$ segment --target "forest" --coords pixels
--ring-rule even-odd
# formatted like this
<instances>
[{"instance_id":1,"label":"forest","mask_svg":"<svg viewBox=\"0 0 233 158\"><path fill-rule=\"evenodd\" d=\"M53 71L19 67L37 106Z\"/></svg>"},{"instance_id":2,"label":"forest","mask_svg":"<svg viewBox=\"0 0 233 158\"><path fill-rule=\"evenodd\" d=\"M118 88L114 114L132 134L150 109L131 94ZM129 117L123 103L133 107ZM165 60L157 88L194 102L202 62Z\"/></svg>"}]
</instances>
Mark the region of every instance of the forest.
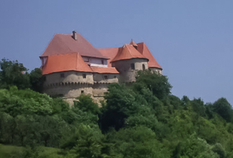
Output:
<instances>
[{"instance_id":1,"label":"forest","mask_svg":"<svg viewBox=\"0 0 233 158\"><path fill-rule=\"evenodd\" d=\"M171 86L167 77L147 70L138 72L135 82L129 85L113 83L109 85L108 91L105 95L105 99L99 108L89 95L82 95L78 97L78 101L74 101L74 106L71 107L59 97L46 95L42 93L43 77L40 69L36 68L29 73L22 63L5 59L1 59L0 65L0 157L9 158L233 158L233 109L229 102L224 98L220 98L212 103L206 103L200 98L188 98L186 95L181 98L171 94Z\"/></svg>"}]
</instances>

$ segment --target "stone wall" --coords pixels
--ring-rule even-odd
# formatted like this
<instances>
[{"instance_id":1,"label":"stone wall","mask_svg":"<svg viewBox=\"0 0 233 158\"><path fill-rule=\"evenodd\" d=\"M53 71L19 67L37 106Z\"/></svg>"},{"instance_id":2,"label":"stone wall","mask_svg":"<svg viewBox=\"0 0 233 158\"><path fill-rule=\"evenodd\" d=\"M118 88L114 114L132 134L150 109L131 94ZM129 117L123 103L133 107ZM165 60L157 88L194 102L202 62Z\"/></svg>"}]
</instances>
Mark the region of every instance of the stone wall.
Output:
<instances>
[{"instance_id":1,"label":"stone wall","mask_svg":"<svg viewBox=\"0 0 233 158\"><path fill-rule=\"evenodd\" d=\"M146 69L148 69L148 60L146 59L130 59L128 60L122 60L113 62L112 65L113 67L117 67L116 68L120 73L119 82L132 82L136 80L135 77L138 70L143 70L143 66ZM131 68L131 64L134 64L134 69Z\"/></svg>"},{"instance_id":2,"label":"stone wall","mask_svg":"<svg viewBox=\"0 0 233 158\"><path fill-rule=\"evenodd\" d=\"M154 72L158 73L162 75L162 70L154 67L150 67L149 69Z\"/></svg>"},{"instance_id":3,"label":"stone wall","mask_svg":"<svg viewBox=\"0 0 233 158\"><path fill-rule=\"evenodd\" d=\"M102 73L104 74L95 73L94 75L93 73L93 77L95 84L96 82L101 83L113 83L118 82L119 74L110 74Z\"/></svg>"},{"instance_id":4,"label":"stone wall","mask_svg":"<svg viewBox=\"0 0 233 158\"><path fill-rule=\"evenodd\" d=\"M105 92L107 92L108 85L111 83L118 83L119 74L101 74L95 73L97 74L93 74L94 81L93 90L93 96L96 97L103 97Z\"/></svg>"},{"instance_id":5,"label":"stone wall","mask_svg":"<svg viewBox=\"0 0 233 158\"><path fill-rule=\"evenodd\" d=\"M100 106L100 100L104 100L104 94L108 89L108 85L111 83L116 83L120 82L129 83L135 81L135 77L138 70L148 69L148 59L131 59L127 60L123 60L114 62L112 64L121 74L102 74L96 73L78 72L74 71L54 73L46 75L46 79L44 85L44 92L52 96L56 95L61 96L65 100L71 105L76 98L83 93L86 94L90 94L95 102L97 102ZM162 70L157 68L149 68L153 71L162 74ZM131 64L134 64L134 69L132 69Z\"/></svg>"},{"instance_id":6,"label":"stone wall","mask_svg":"<svg viewBox=\"0 0 233 158\"><path fill-rule=\"evenodd\" d=\"M46 86L59 84L60 83L86 83L93 84L93 75L92 73L82 72L71 71L67 72L62 72L49 74L44 77L46 77L44 85Z\"/></svg>"},{"instance_id":7,"label":"stone wall","mask_svg":"<svg viewBox=\"0 0 233 158\"><path fill-rule=\"evenodd\" d=\"M45 85L44 90L43 92L48 94L52 96L58 96L56 95L66 98L76 98L83 93L85 94L89 94L92 95L92 89L93 91L92 86L94 85L90 84L71 84L67 85L60 85L50 86L46 86Z\"/></svg>"}]
</instances>

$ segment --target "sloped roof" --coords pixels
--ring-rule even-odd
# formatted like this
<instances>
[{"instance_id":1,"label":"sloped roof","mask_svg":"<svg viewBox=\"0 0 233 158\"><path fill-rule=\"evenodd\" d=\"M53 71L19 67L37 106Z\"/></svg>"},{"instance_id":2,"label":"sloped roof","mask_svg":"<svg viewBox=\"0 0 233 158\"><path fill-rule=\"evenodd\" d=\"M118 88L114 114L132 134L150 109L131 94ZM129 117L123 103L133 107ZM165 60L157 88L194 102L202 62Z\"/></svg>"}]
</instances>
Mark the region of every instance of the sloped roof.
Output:
<instances>
[{"instance_id":1,"label":"sloped roof","mask_svg":"<svg viewBox=\"0 0 233 158\"><path fill-rule=\"evenodd\" d=\"M77 37L77 40L73 39L72 35L68 34L55 34L55 35L49 44L45 51L42 55L42 57L45 56L55 55L62 54L67 54L71 52L75 52L80 54L81 56L85 56L99 58L108 59L104 56L95 48L84 38L78 33L76 33Z\"/></svg>"},{"instance_id":2,"label":"sloped roof","mask_svg":"<svg viewBox=\"0 0 233 158\"><path fill-rule=\"evenodd\" d=\"M96 73L113 73L118 74L119 73L116 69L115 67L91 67L92 71Z\"/></svg>"},{"instance_id":3,"label":"sloped roof","mask_svg":"<svg viewBox=\"0 0 233 158\"><path fill-rule=\"evenodd\" d=\"M132 40L131 39L130 45L137 46L137 44Z\"/></svg>"},{"instance_id":4,"label":"sloped roof","mask_svg":"<svg viewBox=\"0 0 233 158\"><path fill-rule=\"evenodd\" d=\"M47 61L43 67L42 66L42 71L43 75L52 73L56 72L69 71L75 71L88 72L92 72L91 68L84 62L81 56L77 53L71 53L67 54L51 55L47 57Z\"/></svg>"},{"instance_id":5,"label":"sloped roof","mask_svg":"<svg viewBox=\"0 0 233 158\"><path fill-rule=\"evenodd\" d=\"M108 58L110 59L108 60L107 61L108 66L111 66L111 60L115 57L119 50L119 48L101 48L103 49L98 49L101 53L102 55L107 57Z\"/></svg>"},{"instance_id":6,"label":"sloped roof","mask_svg":"<svg viewBox=\"0 0 233 158\"><path fill-rule=\"evenodd\" d=\"M113 58L111 62L115 62L116 61L129 59L138 58L149 59L144 56L131 45L127 44L126 43L123 47L119 48L118 52L114 58Z\"/></svg>"},{"instance_id":7,"label":"sloped roof","mask_svg":"<svg viewBox=\"0 0 233 158\"><path fill-rule=\"evenodd\" d=\"M158 63L153 56L144 42L140 43L137 43L137 50L143 55L147 58L149 59L148 66L149 67L154 67L162 69L162 68Z\"/></svg>"}]
</instances>

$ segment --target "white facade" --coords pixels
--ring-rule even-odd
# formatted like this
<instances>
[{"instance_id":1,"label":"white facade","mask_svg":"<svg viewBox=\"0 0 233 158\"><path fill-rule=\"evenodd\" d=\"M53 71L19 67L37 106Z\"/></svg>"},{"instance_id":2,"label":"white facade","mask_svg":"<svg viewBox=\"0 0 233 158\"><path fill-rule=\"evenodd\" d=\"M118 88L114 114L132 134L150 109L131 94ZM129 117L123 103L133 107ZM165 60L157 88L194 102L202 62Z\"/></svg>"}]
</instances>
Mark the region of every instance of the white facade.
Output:
<instances>
[{"instance_id":1,"label":"white facade","mask_svg":"<svg viewBox=\"0 0 233 158\"><path fill-rule=\"evenodd\" d=\"M103 67L108 67L107 64L107 59L94 58L88 57L82 57L85 63L86 62L90 64L90 66Z\"/></svg>"}]
</instances>

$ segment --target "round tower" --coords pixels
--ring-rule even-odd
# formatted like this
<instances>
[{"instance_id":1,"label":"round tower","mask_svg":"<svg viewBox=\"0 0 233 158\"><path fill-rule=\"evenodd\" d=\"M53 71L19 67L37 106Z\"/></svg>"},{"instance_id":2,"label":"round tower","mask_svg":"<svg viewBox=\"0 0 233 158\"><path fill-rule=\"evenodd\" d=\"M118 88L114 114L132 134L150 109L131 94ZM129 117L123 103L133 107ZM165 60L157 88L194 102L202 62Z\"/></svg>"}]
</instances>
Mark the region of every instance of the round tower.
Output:
<instances>
[{"instance_id":1,"label":"round tower","mask_svg":"<svg viewBox=\"0 0 233 158\"><path fill-rule=\"evenodd\" d=\"M127 82L134 82L136 79L136 74L138 70L143 70L148 69L148 59L144 56L138 51L137 50L137 46L134 42L134 46L133 44L127 44L120 48L117 54L113 60L111 62L113 67L114 67L119 71L120 75L119 81L124 83Z\"/></svg>"}]
</instances>

